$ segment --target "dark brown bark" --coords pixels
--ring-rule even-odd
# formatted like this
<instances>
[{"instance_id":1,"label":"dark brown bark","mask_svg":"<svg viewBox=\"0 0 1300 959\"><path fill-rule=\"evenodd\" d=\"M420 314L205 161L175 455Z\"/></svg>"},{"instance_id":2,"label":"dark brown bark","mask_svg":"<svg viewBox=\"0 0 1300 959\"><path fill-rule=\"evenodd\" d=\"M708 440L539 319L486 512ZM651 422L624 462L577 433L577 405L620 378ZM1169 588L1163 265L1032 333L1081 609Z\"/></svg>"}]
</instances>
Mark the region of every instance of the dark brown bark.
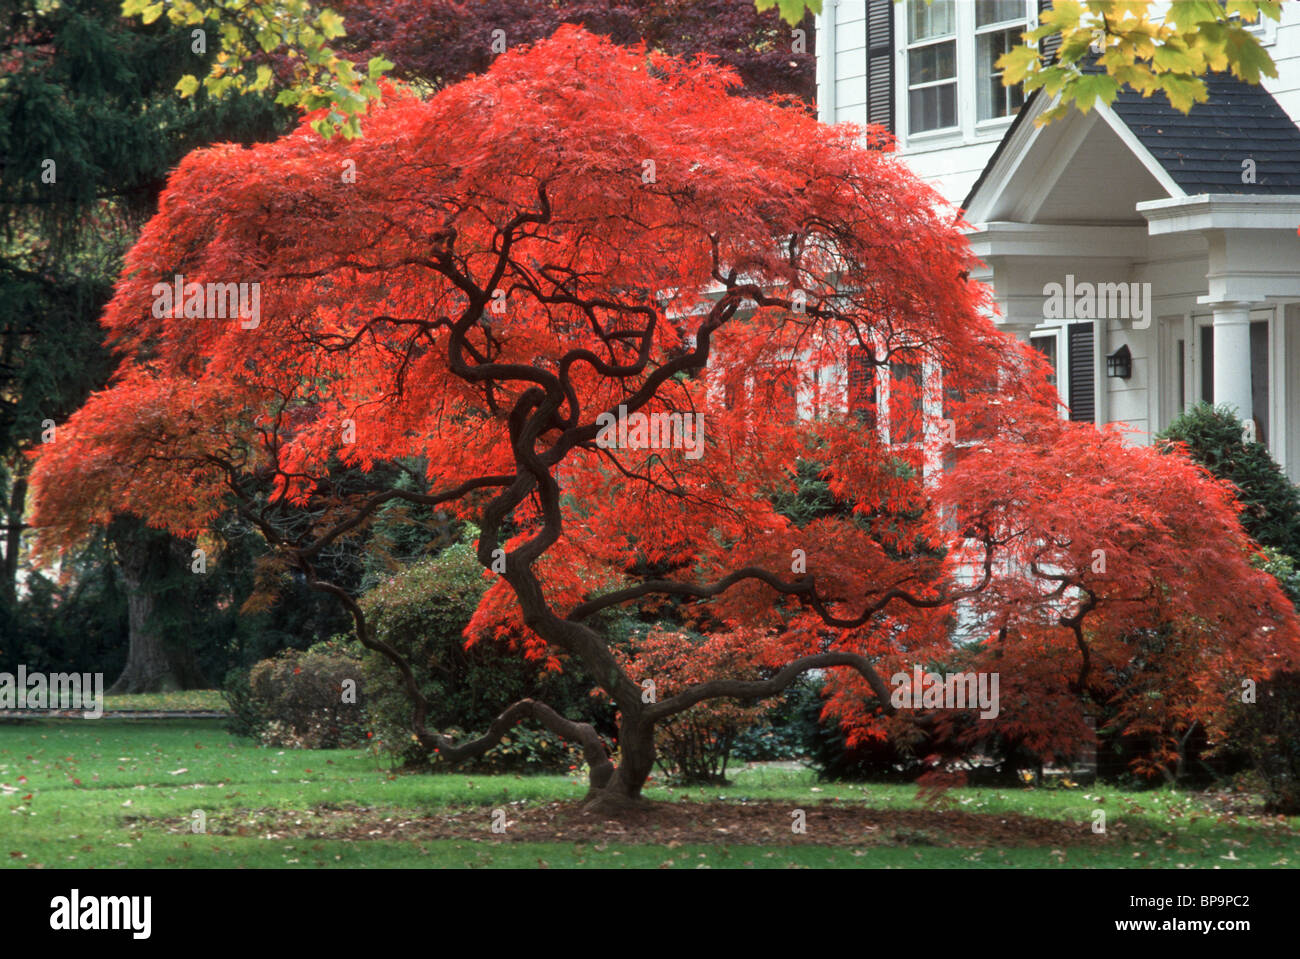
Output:
<instances>
[{"instance_id":1,"label":"dark brown bark","mask_svg":"<svg viewBox=\"0 0 1300 959\"><path fill-rule=\"evenodd\" d=\"M622 811L640 805L642 790L653 768L655 757L654 724L638 716L631 719L625 715L619 729L620 762L605 785L599 786L592 782L583 806L589 811L615 815Z\"/></svg>"},{"instance_id":2,"label":"dark brown bark","mask_svg":"<svg viewBox=\"0 0 1300 959\"><path fill-rule=\"evenodd\" d=\"M127 598L129 637L128 659L124 670L107 692L112 695L163 692L200 688L207 686L189 648L167 640L158 616L157 586L167 571L166 564L175 560L171 537L146 528L139 521L122 518L113 523L113 540Z\"/></svg>"},{"instance_id":3,"label":"dark brown bark","mask_svg":"<svg viewBox=\"0 0 1300 959\"><path fill-rule=\"evenodd\" d=\"M7 602L12 603L16 597L16 583L22 531L28 481L24 475L14 478L8 507L3 568L0 573L3 577L0 587L1 594Z\"/></svg>"}]
</instances>

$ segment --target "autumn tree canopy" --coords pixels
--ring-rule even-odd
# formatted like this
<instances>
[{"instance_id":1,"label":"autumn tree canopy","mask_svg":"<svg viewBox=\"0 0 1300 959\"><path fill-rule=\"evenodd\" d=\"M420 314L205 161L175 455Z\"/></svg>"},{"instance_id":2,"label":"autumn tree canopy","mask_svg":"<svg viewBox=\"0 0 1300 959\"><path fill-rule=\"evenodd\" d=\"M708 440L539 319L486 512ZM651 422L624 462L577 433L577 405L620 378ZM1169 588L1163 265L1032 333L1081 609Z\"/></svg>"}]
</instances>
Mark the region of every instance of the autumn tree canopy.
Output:
<instances>
[{"instance_id":1,"label":"autumn tree canopy","mask_svg":"<svg viewBox=\"0 0 1300 959\"><path fill-rule=\"evenodd\" d=\"M1000 721L1031 724L1056 746L1084 735L1072 724L1056 731L1048 697L1106 692L1135 653L1121 626L1155 624L1183 643L1163 680L1209 691L1224 664L1256 676L1296 652L1296 622L1271 579L1253 570L1227 494L1185 459L1128 450L1118 440L1061 423L1040 359L992 326L988 290L968 279L972 259L956 218L870 131L819 125L803 111L728 94L739 81L729 70L617 46L573 26L500 57L487 72L425 99L386 95L360 140L323 142L309 124L270 145L209 147L185 158L129 258L103 322L121 362L113 383L63 424L36 464L37 518L47 550L72 543L121 510L182 535L199 536L234 507L276 548L267 579L292 568L351 609L360 641L389 657L412 699L412 734L448 762L481 755L518 721L531 718L584 745L596 800L635 799L654 764L654 725L710 698L764 699L810 668L852 670L856 700L892 714L890 675L951 657L953 603L975 603L991 634L972 654L1008 675ZM317 570L324 549L364 530L386 503L437 506L480 527L477 556L492 581L469 627L473 641L506 643L557 668L580 670L618 705L618 757L590 729L533 700L510 704L482 737L458 742L424 725L428 707L401 656L374 636L356 599ZM762 680L679 670L670 695L655 696L599 629L604 610L668 599L747 648ZM839 506L798 516L781 506L795 493L801 467L813 463ZM1213 572L1178 554L1180 536L1200 536L1216 557ZM960 463L945 491L932 486L945 454ZM1114 582L1080 569L1104 548ZM1162 721L1201 699L1151 705ZM1201 518L1178 520L1189 501L1202 504Z\"/></svg>"}]
</instances>

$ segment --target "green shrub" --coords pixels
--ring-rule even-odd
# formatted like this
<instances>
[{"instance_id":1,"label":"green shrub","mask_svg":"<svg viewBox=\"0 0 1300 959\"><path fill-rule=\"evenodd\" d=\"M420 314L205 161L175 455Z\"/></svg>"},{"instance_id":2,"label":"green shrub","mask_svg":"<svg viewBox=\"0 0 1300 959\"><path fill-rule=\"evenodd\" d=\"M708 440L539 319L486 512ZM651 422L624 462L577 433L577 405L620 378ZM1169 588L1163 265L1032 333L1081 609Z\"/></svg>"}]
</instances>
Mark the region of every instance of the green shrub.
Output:
<instances>
[{"instance_id":1,"label":"green shrub","mask_svg":"<svg viewBox=\"0 0 1300 959\"><path fill-rule=\"evenodd\" d=\"M811 754L817 730L816 714L807 707L815 700L820 711L820 685L805 675L786 688L781 695L767 702L759 721L742 729L736 737L732 753L738 760L746 762L799 760Z\"/></svg>"},{"instance_id":2,"label":"green shrub","mask_svg":"<svg viewBox=\"0 0 1300 959\"><path fill-rule=\"evenodd\" d=\"M251 708L261 719L260 738L267 745L301 748L334 748L361 745L366 739L362 673L360 659L342 643L328 641L311 646L307 651L286 650L253 666L248 677Z\"/></svg>"},{"instance_id":3,"label":"green shrub","mask_svg":"<svg viewBox=\"0 0 1300 959\"><path fill-rule=\"evenodd\" d=\"M461 739L483 733L500 712L519 699L536 698L572 720L591 722L602 734L613 735L613 709L588 695L592 684L572 672L556 673L497 642L480 641L466 649L464 631L488 583L470 545L458 543L386 580L363 596L362 606L377 638L393 646L411 665L421 690L432 705L425 725ZM412 708L395 667L383 655L369 651L363 657L363 673L369 693L369 714L374 735L405 764L422 765L433 760L415 740L410 727ZM562 770L580 763L580 750L561 744L557 736L531 724L515 728L503 743L469 768L488 770Z\"/></svg>"},{"instance_id":4,"label":"green shrub","mask_svg":"<svg viewBox=\"0 0 1300 959\"><path fill-rule=\"evenodd\" d=\"M1241 521L1246 532L1261 545L1272 547L1300 562L1300 488L1293 486L1262 443L1243 441L1243 424L1229 408L1202 403L1192 407L1180 415L1156 438L1186 443L1191 457L1218 478L1236 485L1243 510Z\"/></svg>"},{"instance_id":5,"label":"green shrub","mask_svg":"<svg viewBox=\"0 0 1300 959\"><path fill-rule=\"evenodd\" d=\"M826 693L826 678L810 676L793 695L794 722L804 733L806 761L822 781L913 781L928 768L921 759L932 745L929 740L917 746L918 753L914 754L887 739L871 739L849 746L850 731L835 714L823 715L829 700Z\"/></svg>"},{"instance_id":6,"label":"green shrub","mask_svg":"<svg viewBox=\"0 0 1300 959\"><path fill-rule=\"evenodd\" d=\"M266 724L266 719L254 700L250 682L250 670L245 668L236 668L228 671L223 682L222 695L229 709L229 716L224 722L225 728L235 736L246 738L259 738Z\"/></svg>"},{"instance_id":7,"label":"green shrub","mask_svg":"<svg viewBox=\"0 0 1300 959\"><path fill-rule=\"evenodd\" d=\"M1296 561L1289 556L1272 547L1265 546L1262 551L1263 555L1255 559L1254 565L1275 577L1283 591L1296 607L1300 610L1300 569L1297 568Z\"/></svg>"},{"instance_id":8,"label":"green shrub","mask_svg":"<svg viewBox=\"0 0 1300 959\"><path fill-rule=\"evenodd\" d=\"M1241 421L1227 408L1199 404L1180 415L1160 437L1186 443L1191 456L1218 478L1232 483L1243 506L1242 527L1264 549L1253 563L1273 576L1293 603L1300 607L1300 488L1292 484L1261 443L1243 441ZM1300 677L1293 673L1281 673L1257 688L1257 703L1238 705L1228 740L1215 751L1223 771L1233 771L1244 759L1256 769L1264 784L1270 809L1300 813Z\"/></svg>"},{"instance_id":9,"label":"green shrub","mask_svg":"<svg viewBox=\"0 0 1300 959\"><path fill-rule=\"evenodd\" d=\"M543 771L566 772L584 768L585 759L580 745L566 740L549 730L533 726L517 725L500 742L472 764L463 764L453 768L463 770L467 768L486 773ZM443 731L458 741L466 737L466 732L454 727ZM438 766L438 756L433 756L433 765Z\"/></svg>"},{"instance_id":10,"label":"green shrub","mask_svg":"<svg viewBox=\"0 0 1300 959\"><path fill-rule=\"evenodd\" d=\"M808 759L822 781L890 781L911 782L928 768L918 755L907 753L888 739L873 739L850 746L848 742L849 733L835 717L820 718L822 702L819 697L807 705L807 716L816 723Z\"/></svg>"},{"instance_id":11,"label":"green shrub","mask_svg":"<svg viewBox=\"0 0 1300 959\"><path fill-rule=\"evenodd\" d=\"M1268 811L1286 815L1300 815L1300 672L1281 672L1259 684L1256 690L1256 702L1237 704L1232 738L1234 742L1247 753L1265 788L1265 800Z\"/></svg>"}]
</instances>

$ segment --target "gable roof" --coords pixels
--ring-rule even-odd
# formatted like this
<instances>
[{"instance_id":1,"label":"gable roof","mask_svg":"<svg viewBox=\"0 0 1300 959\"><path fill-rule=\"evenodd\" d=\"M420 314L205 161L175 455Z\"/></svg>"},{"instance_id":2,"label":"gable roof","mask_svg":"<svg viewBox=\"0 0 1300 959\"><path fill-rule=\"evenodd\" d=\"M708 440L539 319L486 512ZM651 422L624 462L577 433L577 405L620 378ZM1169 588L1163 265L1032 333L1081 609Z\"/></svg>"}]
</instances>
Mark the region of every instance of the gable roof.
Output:
<instances>
[{"instance_id":1,"label":"gable roof","mask_svg":"<svg viewBox=\"0 0 1300 959\"><path fill-rule=\"evenodd\" d=\"M1037 102L1044 93L1041 88L1033 91L1023 104L1000 140L995 149L960 206L962 210L969 210L972 201L999 161L1006 148L1027 118L1034 113Z\"/></svg>"},{"instance_id":2,"label":"gable roof","mask_svg":"<svg viewBox=\"0 0 1300 959\"><path fill-rule=\"evenodd\" d=\"M1185 194L1300 194L1300 129L1262 85L1249 84L1225 72L1205 76L1209 100L1195 104L1187 115L1175 109L1161 93L1146 97L1128 88L1121 89L1110 108ZM967 210L1009 142L1044 93L1040 88L1031 94L1002 138L961 206ZM1242 183L1243 161L1248 158L1256 161L1255 183ZM1098 66L1088 65L1085 71L1101 70Z\"/></svg>"}]
</instances>

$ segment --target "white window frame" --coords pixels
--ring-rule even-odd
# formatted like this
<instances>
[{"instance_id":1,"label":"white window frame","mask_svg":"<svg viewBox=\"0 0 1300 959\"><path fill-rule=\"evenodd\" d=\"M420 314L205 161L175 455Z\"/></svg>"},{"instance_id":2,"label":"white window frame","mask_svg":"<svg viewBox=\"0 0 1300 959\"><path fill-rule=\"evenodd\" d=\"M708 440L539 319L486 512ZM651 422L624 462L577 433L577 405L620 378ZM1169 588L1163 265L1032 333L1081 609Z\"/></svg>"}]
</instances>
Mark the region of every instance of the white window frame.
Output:
<instances>
[{"instance_id":1,"label":"white window frame","mask_svg":"<svg viewBox=\"0 0 1300 959\"><path fill-rule=\"evenodd\" d=\"M929 147L944 148L959 143L1000 139L1016 114L977 122L977 52L975 6L970 0L956 0L955 7L957 125L915 133L910 132L908 53L912 46L908 40L908 4L925 0L903 0L895 5L895 76L901 80L895 83L895 126L902 144L908 147ZM1039 26L1036 0L1023 0L1025 8L1024 31L1029 31ZM1019 21L1012 20L980 28L981 33L1005 29ZM918 42L917 47L948 40Z\"/></svg>"},{"instance_id":2,"label":"white window frame","mask_svg":"<svg viewBox=\"0 0 1300 959\"><path fill-rule=\"evenodd\" d=\"M982 35L1005 32L1020 25L1022 33L1030 29L1028 7L1022 2L1024 7L1023 16L1009 20L998 21L979 27L972 9L971 22L974 39L972 61L971 99L976 128L981 129L992 126L1001 126L1015 117L1015 112L1002 116L980 119L978 115L979 103L979 86L983 79L979 75L980 64L979 59L979 40Z\"/></svg>"},{"instance_id":3,"label":"white window frame","mask_svg":"<svg viewBox=\"0 0 1300 959\"><path fill-rule=\"evenodd\" d=\"M1252 24L1247 25L1247 30L1257 36L1261 45L1265 47L1274 46L1276 39L1276 31L1279 23L1261 14L1258 19ZM1282 14L1285 16L1285 6Z\"/></svg>"},{"instance_id":4,"label":"white window frame","mask_svg":"<svg viewBox=\"0 0 1300 959\"><path fill-rule=\"evenodd\" d=\"M1059 419L1069 419L1069 389L1070 375L1067 325L1039 326L1029 333L1029 345L1033 348L1035 339L1052 340L1055 345L1055 386L1057 391L1059 404L1057 411Z\"/></svg>"},{"instance_id":5,"label":"white window frame","mask_svg":"<svg viewBox=\"0 0 1300 959\"><path fill-rule=\"evenodd\" d=\"M901 38L901 61L896 75L903 80L897 85L901 90L902 112L897 114L905 121L897 128L906 131L908 139L948 136L961 129L963 114L962 75L963 71L962 52L963 44L961 26L963 18L962 6L970 6L973 12L973 4L963 4L957 0L953 0L954 16L953 33L924 39L915 43L910 42L909 6L911 0L896 4L896 37ZM951 85L954 89L954 106L956 113L956 125L933 128L911 134L911 115L907 108L910 103L910 93L914 90L942 87ZM950 79L940 79L914 85L910 83L909 59L911 51L950 43L954 49L954 76Z\"/></svg>"},{"instance_id":6,"label":"white window frame","mask_svg":"<svg viewBox=\"0 0 1300 959\"><path fill-rule=\"evenodd\" d=\"M947 451L941 442L944 434L943 405L943 373L937 358L928 350L919 344L911 348L921 355L898 362L917 367L920 378L920 410L919 435L908 441L897 440L892 436L893 412L891 401L891 387L894 373L892 360L876 368L875 382L876 404L876 418L875 431L883 445L899 451L914 451L920 453L922 482L927 485L934 482L944 471L944 456ZM901 351L910 347L897 347Z\"/></svg>"}]
</instances>

